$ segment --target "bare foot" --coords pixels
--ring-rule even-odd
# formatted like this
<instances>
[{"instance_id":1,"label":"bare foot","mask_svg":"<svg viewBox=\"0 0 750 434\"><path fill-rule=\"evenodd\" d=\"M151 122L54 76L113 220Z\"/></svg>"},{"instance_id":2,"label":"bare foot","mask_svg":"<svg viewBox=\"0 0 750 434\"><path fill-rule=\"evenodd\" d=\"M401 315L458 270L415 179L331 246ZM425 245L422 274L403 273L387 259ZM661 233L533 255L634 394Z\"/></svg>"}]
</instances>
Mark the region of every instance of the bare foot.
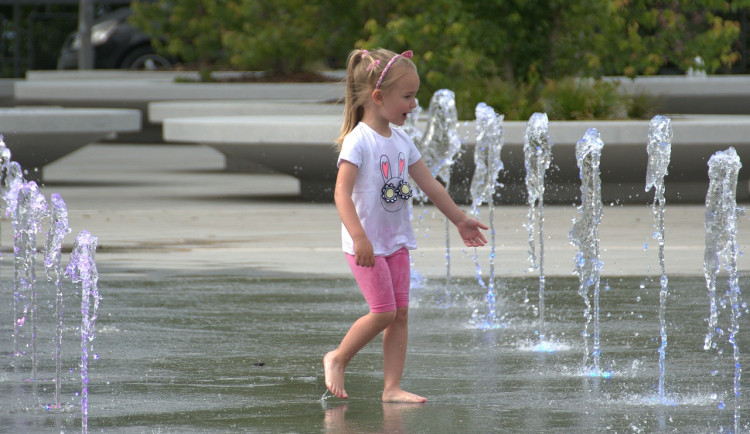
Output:
<instances>
[{"instance_id":1,"label":"bare foot","mask_svg":"<svg viewBox=\"0 0 750 434\"><path fill-rule=\"evenodd\" d=\"M323 359L325 380L326 388L335 396L339 398L347 399L348 396L344 388L344 381L345 375L344 368L333 360L334 350L326 354Z\"/></svg>"},{"instance_id":2,"label":"bare foot","mask_svg":"<svg viewBox=\"0 0 750 434\"><path fill-rule=\"evenodd\" d=\"M427 402L427 398L399 389L389 391L384 391L382 397L382 402L393 403L422 403Z\"/></svg>"}]
</instances>

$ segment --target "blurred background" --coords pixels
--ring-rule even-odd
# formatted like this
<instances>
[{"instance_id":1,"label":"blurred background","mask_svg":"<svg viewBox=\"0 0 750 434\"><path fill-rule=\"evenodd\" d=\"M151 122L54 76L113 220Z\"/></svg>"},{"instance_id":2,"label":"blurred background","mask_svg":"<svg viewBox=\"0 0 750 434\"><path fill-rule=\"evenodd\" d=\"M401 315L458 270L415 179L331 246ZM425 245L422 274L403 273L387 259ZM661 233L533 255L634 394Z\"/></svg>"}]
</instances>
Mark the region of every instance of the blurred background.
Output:
<instances>
[{"instance_id":1,"label":"blurred background","mask_svg":"<svg viewBox=\"0 0 750 434\"><path fill-rule=\"evenodd\" d=\"M645 96L624 96L603 76L636 76L668 74L748 74L750 49L748 15L750 0L573 0L385 0L377 2L362 0L85 0L0 0L0 74L4 77L23 77L28 70L77 69L81 40L75 32L79 28L81 7L90 8L94 69L169 69L201 71L201 80L212 80L212 71L259 71L263 74L241 76L244 80L303 81L326 80L316 72L344 68L348 53L355 48L385 47L395 51L413 49L422 81L419 99L426 102L437 89L449 88L456 93L460 118L471 118L477 101L504 108L506 119L527 119L534 111L544 111L553 119L611 119L651 117L654 104Z\"/></svg>"}]
</instances>

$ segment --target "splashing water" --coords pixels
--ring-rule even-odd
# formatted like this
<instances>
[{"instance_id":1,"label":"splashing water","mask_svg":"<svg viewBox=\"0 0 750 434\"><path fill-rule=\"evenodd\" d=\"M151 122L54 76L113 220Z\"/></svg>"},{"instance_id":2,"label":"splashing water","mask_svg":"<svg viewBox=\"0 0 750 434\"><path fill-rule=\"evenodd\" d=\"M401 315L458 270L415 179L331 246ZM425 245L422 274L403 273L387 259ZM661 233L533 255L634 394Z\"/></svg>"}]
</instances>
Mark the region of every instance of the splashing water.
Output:
<instances>
[{"instance_id":1,"label":"splashing water","mask_svg":"<svg viewBox=\"0 0 750 434\"><path fill-rule=\"evenodd\" d=\"M539 268L539 349L543 351L545 338L545 286L544 263L544 236L543 231L544 211L544 182L545 174L551 163L552 157L551 149L553 144L549 134L549 123L547 115L543 113L534 113L529 119L524 137L524 146L526 177L527 199L529 207L527 228L529 237L529 260L532 268ZM534 239L538 220L539 246L538 264Z\"/></svg>"},{"instance_id":2,"label":"splashing water","mask_svg":"<svg viewBox=\"0 0 750 434\"><path fill-rule=\"evenodd\" d=\"M45 250L45 267L48 279L54 282L56 289L55 315L57 322L57 332L55 342L56 349L55 358L56 365L55 386L55 408L60 408L61 376L61 354L63 330L63 302L61 256L62 243L65 236L71 232L69 224L67 207L60 194L54 193L50 197L52 207L51 220Z\"/></svg>"},{"instance_id":3,"label":"splashing water","mask_svg":"<svg viewBox=\"0 0 750 434\"><path fill-rule=\"evenodd\" d=\"M584 313L585 323L583 334L585 350L583 360L584 371L593 376L599 376L601 372L600 365L599 330L599 295L602 264L599 257L599 238L598 229L602 214L600 164L600 160L603 144L598 131L594 128L590 128L576 145L576 156L580 174L581 184L581 204L578 208L579 214L569 234L569 239L578 249L575 260L575 272L579 278L579 293L584 299L586 305ZM589 352L589 333L588 328L593 318L593 347ZM589 290L593 286L593 297L589 296ZM592 297L593 299L593 315L592 312Z\"/></svg>"},{"instance_id":4,"label":"splashing water","mask_svg":"<svg viewBox=\"0 0 750 434\"><path fill-rule=\"evenodd\" d=\"M479 103L476 107L476 131L477 135L474 153L475 169L470 188L472 199L472 213L478 218L479 208L483 203L487 203L489 207L490 243L490 266L486 298L488 305L488 312L484 323L489 327L497 327L494 261L495 253L494 198L499 173L503 168L501 153L504 142L502 123L504 116L496 113L493 108L483 103ZM477 256L477 251L475 247L474 255L477 271L477 278L481 285L484 286Z\"/></svg>"},{"instance_id":5,"label":"splashing water","mask_svg":"<svg viewBox=\"0 0 750 434\"><path fill-rule=\"evenodd\" d=\"M6 191L6 182L8 179L9 170L11 162L11 151L7 147L5 143L2 135L0 133L0 178L2 182L0 189L3 198Z\"/></svg>"},{"instance_id":6,"label":"splashing water","mask_svg":"<svg viewBox=\"0 0 750 434\"><path fill-rule=\"evenodd\" d=\"M7 147L4 141L4 136L0 133L0 169L3 175L4 176L7 171L9 165L11 161L11 151Z\"/></svg>"},{"instance_id":7,"label":"splashing water","mask_svg":"<svg viewBox=\"0 0 750 434\"><path fill-rule=\"evenodd\" d=\"M24 181L22 173L22 169L19 163L13 161L8 163L7 170L3 182L3 201L5 205L4 215L10 218L13 226L14 233L18 233L18 197L19 191L23 185ZM13 300L13 355L20 355L18 348L19 327L23 324L25 317L19 318L19 307L22 301L23 294L20 290L18 284L19 282L20 256L14 252L14 277Z\"/></svg>"},{"instance_id":8,"label":"splashing water","mask_svg":"<svg viewBox=\"0 0 750 434\"><path fill-rule=\"evenodd\" d=\"M664 256L664 233L665 191L664 178L668 173L667 169L670 161L671 151L672 132L671 119L666 116L654 116L651 120L649 130L647 147L648 161L645 190L649 191L653 188L655 192L652 208L655 221L653 238L657 240L659 248L659 262L661 273L660 282L661 286L660 295L659 320L660 327L659 370L658 393L660 401L666 402L664 385L665 377L665 364L667 344L666 315L666 301L668 294L668 280L665 269Z\"/></svg>"},{"instance_id":9,"label":"splashing water","mask_svg":"<svg viewBox=\"0 0 750 434\"><path fill-rule=\"evenodd\" d=\"M439 178L448 185L453 164L461 149L461 143L458 133L458 118L455 103L455 94L446 88L435 92L429 104L428 123L425 130L417 144L422 155L424 161L434 176ZM423 192L419 191L420 200L426 200Z\"/></svg>"},{"instance_id":10,"label":"splashing water","mask_svg":"<svg viewBox=\"0 0 750 434\"><path fill-rule=\"evenodd\" d=\"M24 311L30 312L31 326L32 372L32 379L36 379L38 363L37 350L37 293L36 289L35 260L37 252L36 235L40 229L42 219L48 216L48 208L46 200L40 192L35 182L31 181L23 184L18 193L17 208L18 223L14 245L14 253L21 259L15 263L20 267L16 274L19 279L18 284L19 294L30 294L30 304L26 304Z\"/></svg>"},{"instance_id":11,"label":"splashing water","mask_svg":"<svg viewBox=\"0 0 750 434\"><path fill-rule=\"evenodd\" d=\"M2 183L0 186L0 195L5 201L6 187L6 181L10 178L8 177L10 162L11 164L11 151L7 148L2 135L0 135L0 179L2 179ZM15 298L15 288L14 291L13 312L14 330L15 332L15 325L17 314L17 306ZM13 354L17 353L17 343L14 336Z\"/></svg>"},{"instance_id":12,"label":"splashing water","mask_svg":"<svg viewBox=\"0 0 750 434\"><path fill-rule=\"evenodd\" d=\"M88 231L84 230L76 237L70 259L65 275L71 278L74 283L81 283L82 294L81 299L81 311L82 317L81 330L81 373L82 387L81 396L82 432L88 433L88 363L89 343L95 339L95 323L97 318L100 299L99 291L97 287L98 273L96 266L95 255L98 239ZM93 297L93 309L90 303Z\"/></svg>"},{"instance_id":13,"label":"splashing water","mask_svg":"<svg viewBox=\"0 0 750 434\"><path fill-rule=\"evenodd\" d=\"M424 161L434 176L442 180L447 191L450 185L450 178L452 167L461 149L461 143L458 133L458 119L454 93L446 88L434 93L429 105L428 124L423 134L419 135L415 125L420 111L407 118L406 131L418 147ZM450 233L449 222L446 217L445 221L446 235L446 282L445 301L449 302L451 273L450 264ZM421 203L425 203L428 199L423 191L415 185L413 197Z\"/></svg>"},{"instance_id":14,"label":"splashing water","mask_svg":"<svg viewBox=\"0 0 750 434\"><path fill-rule=\"evenodd\" d=\"M719 348L714 338L719 329L719 303L716 284L718 274L722 267L728 274L729 293L731 308L731 318L728 341L732 347L735 367L734 382L734 432L740 432L740 386L741 368L737 343L737 335L739 331L739 318L741 314L739 285L737 267L738 248L737 243L737 224L739 211L736 204L736 194L738 173L742 165L734 147L715 153L708 161L709 186L706 197L706 219L705 223L706 239L704 258L704 271L710 302L710 309L707 334L704 341L704 349Z\"/></svg>"},{"instance_id":15,"label":"splashing water","mask_svg":"<svg viewBox=\"0 0 750 434\"><path fill-rule=\"evenodd\" d=\"M6 217L10 217L13 223L17 225L16 217L18 196L18 192L23 185L24 181L22 168L18 162L13 161L8 164L7 171L3 180L3 198L5 205L5 213Z\"/></svg>"},{"instance_id":16,"label":"splashing water","mask_svg":"<svg viewBox=\"0 0 750 434\"><path fill-rule=\"evenodd\" d=\"M422 131L418 128L417 124L421 115L422 109L419 105L419 101L415 97L415 108L407 116L406 120L401 128L412 140L417 145L421 142L422 136ZM425 283L425 279L416 268L414 259L414 255L410 255L410 288L417 289L424 287ZM410 201L408 203L410 216L410 220L414 221L413 203ZM422 220L421 215L417 213L417 223L421 228Z\"/></svg>"},{"instance_id":17,"label":"splashing water","mask_svg":"<svg viewBox=\"0 0 750 434\"><path fill-rule=\"evenodd\" d=\"M416 106L407 116L406 120L401 128L412 140L415 144L419 144L422 140L423 132L418 128L417 124L421 115L422 109L419 105L419 101L415 97L415 102Z\"/></svg>"}]
</instances>

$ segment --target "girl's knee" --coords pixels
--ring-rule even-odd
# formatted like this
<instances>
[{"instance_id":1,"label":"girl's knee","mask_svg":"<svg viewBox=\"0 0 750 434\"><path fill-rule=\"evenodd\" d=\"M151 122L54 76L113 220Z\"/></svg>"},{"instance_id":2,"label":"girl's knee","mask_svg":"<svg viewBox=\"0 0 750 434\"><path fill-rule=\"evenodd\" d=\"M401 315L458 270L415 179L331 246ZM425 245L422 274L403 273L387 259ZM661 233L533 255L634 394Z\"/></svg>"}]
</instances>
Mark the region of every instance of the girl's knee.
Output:
<instances>
[{"instance_id":1,"label":"girl's knee","mask_svg":"<svg viewBox=\"0 0 750 434\"><path fill-rule=\"evenodd\" d=\"M389 311L385 312L370 312L378 321L382 323L385 328L392 323L397 319L397 311Z\"/></svg>"},{"instance_id":2,"label":"girl's knee","mask_svg":"<svg viewBox=\"0 0 750 434\"><path fill-rule=\"evenodd\" d=\"M394 313L393 323L394 322L407 322L408 320L408 307L399 307Z\"/></svg>"}]
</instances>

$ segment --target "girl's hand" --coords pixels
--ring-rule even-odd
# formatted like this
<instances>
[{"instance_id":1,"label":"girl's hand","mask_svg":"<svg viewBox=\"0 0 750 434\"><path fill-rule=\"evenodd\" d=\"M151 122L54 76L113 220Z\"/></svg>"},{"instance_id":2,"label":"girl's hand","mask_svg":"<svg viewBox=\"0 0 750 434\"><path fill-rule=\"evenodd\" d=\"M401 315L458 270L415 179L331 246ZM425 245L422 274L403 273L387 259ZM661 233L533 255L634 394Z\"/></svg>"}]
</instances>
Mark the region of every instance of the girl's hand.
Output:
<instances>
[{"instance_id":1,"label":"girl's hand","mask_svg":"<svg viewBox=\"0 0 750 434\"><path fill-rule=\"evenodd\" d=\"M354 244L355 261L356 265L366 267L374 267L375 263L374 249L367 236L353 240Z\"/></svg>"},{"instance_id":2,"label":"girl's hand","mask_svg":"<svg viewBox=\"0 0 750 434\"><path fill-rule=\"evenodd\" d=\"M478 247L483 246L488 242L479 229L487 230L489 228L479 221L468 216L456 224L459 233L465 245L469 247Z\"/></svg>"}]
</instances>

